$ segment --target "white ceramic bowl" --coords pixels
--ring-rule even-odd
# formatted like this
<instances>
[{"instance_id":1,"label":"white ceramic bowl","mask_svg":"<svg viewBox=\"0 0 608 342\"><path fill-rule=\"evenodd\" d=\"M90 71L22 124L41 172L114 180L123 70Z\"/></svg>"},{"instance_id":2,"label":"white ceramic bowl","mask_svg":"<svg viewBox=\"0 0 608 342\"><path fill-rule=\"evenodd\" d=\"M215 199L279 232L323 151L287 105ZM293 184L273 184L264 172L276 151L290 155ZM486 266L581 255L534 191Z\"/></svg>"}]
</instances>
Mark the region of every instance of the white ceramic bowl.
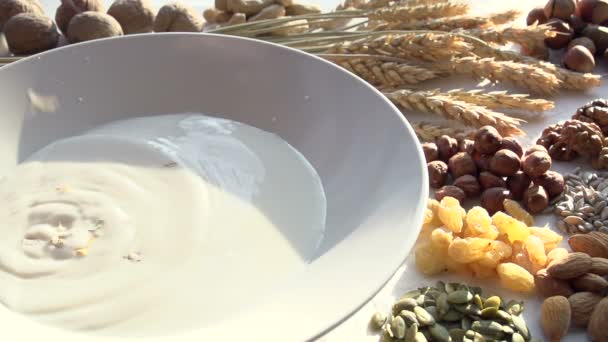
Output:
<instances>
[{"instance_id":1,"label":"white ceramic bowl","mask_svg":"<svg viewBox=\"0 0 608 342\"><path fill-rule=\"evenodd\" d=\"M243 303L241 311L217 324L171 337L145 338L146 341L215 341L247 340L256 341L293 341L313 339L337 324L369 300L391 276L412 248L418 233L427 196L427 180L423 155L412 130L397 109L368 84L328 62L298 51L253 40L223 36L198 34L154 34L102 40L61 48L0 68L0 101L3 113L0 117L0 173L5 174L28 155L51 141L73 135L109 121L144 115L186 112L200 112L240 121L280 135L305 155L321 176L328 200L327 232L317 257L305 270L275 281L277 290L270 294L261 306ZM69 341L108 341L108 338L90 337L41 325L1 308L2 337L14 337L21 342L36 339ZM32 106L26 94L28 89L58 96L59 108L55 113L42 113ZM247 291L247 279L243 279L243 291Z\"/></svg>"}]
</instances>

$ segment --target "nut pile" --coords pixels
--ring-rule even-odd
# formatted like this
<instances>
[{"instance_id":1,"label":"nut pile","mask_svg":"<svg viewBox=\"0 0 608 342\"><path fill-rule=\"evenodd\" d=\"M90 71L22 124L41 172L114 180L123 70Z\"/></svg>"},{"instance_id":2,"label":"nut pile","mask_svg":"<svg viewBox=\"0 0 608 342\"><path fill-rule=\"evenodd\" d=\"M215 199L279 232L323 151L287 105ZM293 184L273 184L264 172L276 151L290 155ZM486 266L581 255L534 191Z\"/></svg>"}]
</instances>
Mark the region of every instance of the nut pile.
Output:
<instances>
[{"instance_id":1,"label":"nut pile","mask_svg":"<svg viewBox=\"0 0 608 342\"><path fill-rule=\"evenodd\" d=\"M301 3L296 3L292 0L215 0L215 7L206 9L203 13L204 18L211 27L226 26L268 19L273 19L288 16L294 16L321 13L321 9L314 5L308 5ZM306 20L303 20L300 26L292 21L289 34L294 34L307 32L309 28ZM280 31L275 33L280 34Z\"/></svg>"},{"instance_id":2,"label":"nut pile","mask_svg":"<svg viewBox=\"0 0 608 342\"><path fill-rule=\"evenodd\" d=\"M569 69L580 72L591 72L597 63L594 55L601 57L608 58L606 52L608 45L608 0L549 0L545 6L533 9L527 16L527 25L546 24L559 33L553 37L546 38L545 43L547 47L558 50L566 48L566 52L563 59L563 64Z\"/></svg>"},{"instance_id":3,"label":"nut pile","mask_svg":"<svg viewBox=\"0 0 608 342\"><path fill-rule=\"evenodd\" d=\"M485 126L475 131L474 140L464 139L459 141L448 136L442 136L433 143L424 143L423 148L427 162L430 185L438 189L435 193L436 199L440 200L448 195L461 201L481 195L481 205L491 214L504 210L503 204L504 198L511 198L518 201L522 201L527 210L535 214L548 208L549 200L561 194L564 188L564 180L560 173L550 171L552 160L546 149L541 146L534 146L525 152L520 143L513 138L503 138L496 129L490 126Z\"/></svg>"},{"instance_id":4,"label":"nut pile","mask_svg":"<svg viewBox=\"0 0 608 342\"><path fill-rule=\"evenodd\" d=\"M565 175L566 183L564 192L557 202L553 213L559 217L557 226L564 234L584 233L588 233L592 231L597 231L608 234L608 172L583 172L578 170L574 173Z\"/></svg>"},{"instance_id":5,"label":"nut pile","mask_svg":"<svg viewBox=\"0 0 608 342\"><path fill-rule=\"evenodd\" d=\"M547 268L539 271L535 276L535 282L538 292L546 298L541 309L541 324L546 336L551 340L559 340L567 334L570 324L587 329L590 339L594 341L605 341L605 327L608 322L608 298L605 298L608 290L608 282L605 278L608 274L608 235L596 231L589 234L579 234L571 236L568 242L573 252L569 252L562 248L557 248L550 253L552 259Z\"/></svg>"},{"instance_id":6,"label":"nut pile","mask_svg":"<svg viewBox=\"0 0 608 342\"><path fill-rule=\"evenodd\" d=\"M541 137L537 140L537 144L544 146L549 152L550 155L553 159L561 161L571 161L581 156L589 159L593 167L597 169L608 169L608 140L604 135L608 130L608 104L605 100L597 99L579 108L572 118L572 120L563 121L548 127L543 131Z\"/></svg>"},{"instance_id":7,"label":"nut pile","mask_svg":"<svg viewBox=\"0 0 608 342\"><path fill-rule=\"evenodd\" d=\"M556 248L562 237L548 228L533 227L533 217L513 200L505 199L504 206L509 214L498 212L491 217L484 208L474 207L466 213L456 198L446 197L439 202L432 199L428 202L424 225L415 250L415 261L418 270L427 275L433 275L448 271L481 278L499 278L502 286L510 290L527 293L535 290L533 274L546 267L549 259L547 254Z\"/></svg>"},{"instance_id":8,"label":"nut pile","mask_svg":"<svg viewBox=\"0 0 608 342\"><path fill-rule=\"evenodd\" d=\"M506 302L498 296L483 297L482 289L478 287L470 287L464 284L446 283L439 281L435 287L425 287L408 292L393 305L392 312L388 315L378 312L373 315L370 322L370 327L376 331L382 331L384 341L410 341L414 342L429 341L476 341L507 340L521 342L531 340L531 334L523 318L524 303L516 301Z\"/></svg>"}]
</instances>

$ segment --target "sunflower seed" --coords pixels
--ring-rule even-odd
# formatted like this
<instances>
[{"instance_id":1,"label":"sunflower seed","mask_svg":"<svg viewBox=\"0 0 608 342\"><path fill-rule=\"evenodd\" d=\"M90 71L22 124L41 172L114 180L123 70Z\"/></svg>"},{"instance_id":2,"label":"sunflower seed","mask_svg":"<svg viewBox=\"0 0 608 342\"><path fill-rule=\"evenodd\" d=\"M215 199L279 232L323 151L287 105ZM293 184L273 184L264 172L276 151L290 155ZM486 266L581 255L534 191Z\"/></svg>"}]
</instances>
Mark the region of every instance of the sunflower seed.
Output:
<instances>
[{"instance_id":1,"label":"sunflower seed","mask_svg":"<svg viewBox=\"0 0 608 342\"><path fill-rule=\"evenodd\" d=\"M416 324L412 324L408 329L405 338L405 342L417 342L416 337L418 333L418 325Z\"/></svg>"},{"instance_id":2,"label":"sunflower seed","mask_svg":"<svg viewBox=\"0 0 608 342\"><path fill-rule=\"evenodd\" d=\"M372 317L370 323L371 327L375 330L380 330L387 320L387 316L384 313L380 312L376 312Z\"/></svg>"},{"instance_id":3,"label":"sunflower seed","mask_svg":"<svg viewBox=\"0 0 608 342\"><path fill-rule=\"evenodd\" d=\"M399 339L403 339L405 336L406 330L406 326L404 321L402 317L398 316L392 319L391 324L391 329L395 338Z\"/></svg>"},{"instance_id":4,"label":"sunflower seed","mask_svg":"<svg viewBox=\"0 0 608 342\"><path fill-rule=\"evenodd\" d=\"M417 302L415 299L411 298L403 298L399 300L393 305L393 313L398 313L404 310L411 310L415 307L417 306Z\"/></svg>"},{"instance_id":5,"label":"sunflower seed","mask_svg":"<svg viewBox=\"0 0 608 342\"><path fill-rule=\"evenodd\" d=\"M420 332L417 332L415 338L415 342L426 342L428 341L424 334Z\"/></svg>"},{"instance_id":6,"label":"sunflower seed","mask_svg":"<svg viewBox=\"0 0 608 342\"><path fill-rule=\"evenodd\" d=\"M418 290L413 290L404 294L400 299L415 298L416 298L422 293Z\"/></svg>"},{"instance_id":7,"label":"sunflower seed","mask_svg":"<svg viewBox=\"0 0 608 342\"><path fill-rule=\"evenodd\" d=\"M400 312L399 317L400 315L408 326L415 324L419 324L416 316L412 311L406 310L404 310Z\"/></svg>"},{"instance_id":8,"label":"sunflower seed","mask_svg":"<svg viewBox=\"0 0 608 342\"><path fill-rule=\"evenodd\" d=\"M526 340L530 338L529 331L523 319L519 316L513 315L512 317L512 321L514 326L517 330Z\"/></svg>"},{"instance_id":9,"label":"sunflower seed","mask_svg":"<svg viewBox=\"0 0 608 342\"><path fill-rule=\"evenodd\" d=\"M466 331L462 329L458 328L454 328L456 329L451 329L449 330L450 336L454 342L455 341L458 342L458 341L462 341L465 335Z\"/></svg>"},{"instance_id":10,"label":"sunflower seed","mask_svg":"<svg viewBox=\"0 0 608 342\"><path fill-rule=\"evenodd\" d=\"M513 335L512 333L511 340L513 342L525 342L525 341L524 337L520 334L518 333L514 333Z\"/></svg>"},{"instance_id":11,"label":"sunflower seed","mask_svg":"<svg viewBox=\"0 0 608 342\"><path fill-rule=\"evenodd\" d=\"M503 326L500 324L496 322L488 320L483 320L481 321L476 321L472 323L471 329L479 333L484 334L495 335L501 332L502 332Z\"/></svg>"}]
</instances>

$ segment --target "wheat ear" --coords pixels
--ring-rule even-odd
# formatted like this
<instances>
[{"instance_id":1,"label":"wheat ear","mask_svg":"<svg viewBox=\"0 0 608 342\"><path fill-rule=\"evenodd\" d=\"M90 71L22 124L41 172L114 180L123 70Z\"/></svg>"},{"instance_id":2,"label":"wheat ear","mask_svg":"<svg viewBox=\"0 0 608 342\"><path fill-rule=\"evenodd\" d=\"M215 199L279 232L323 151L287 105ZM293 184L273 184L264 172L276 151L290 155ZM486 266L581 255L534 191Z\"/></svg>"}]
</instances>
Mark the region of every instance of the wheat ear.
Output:
<instances>
[{"instance_id":1,"label":"wheat ear","mask_svg":"<svg viewBox=\"0 0 608 342\"><path fill-rule=\"evenodd\" d=\"M411 124L418 138L422 142L435 142L440 136L446 135L458 139L462 139L466 138L470 136L473 130L467 130L438 124L434 123L422 122L418 122L413 124Z\"/></svg>"},{"instance_id":2,"label":"wheat ear","mask_svg":"<svg viewBox=\"0 0 608 342\"><path fill-rule=\"evenodd\" d=\"M530 51L534 51L545 46L544 40L547 38L556 36L556 32L552 31L550 27L543 25L535 25L521 28L512 27L500 28L473 29L457 31L465 34L476 37L484 41L501 45L505 45L511 42L516 43L524 47Z\"/></svg>"},{"instance_id":3,"label":"wheat ear","mask_svg":"<svg viewBox=\"0 0 608 342\"><path fill-rule=\"evenodd\" d=\"M531 99L528 94L511 94L505 91L497 91L487 92L486 90L478 89L465 91L461 89L455 89L447 92L448 96L457 100L475 104L492 109L508 109L521 110L531 112L543 112L553 109L555 105L553 101L542 99Z\"/></svg>"},{"instance_id":4,"label":"wheat ear","mask_svg":"<svg viewBox=\"0 0 608 342\"><path fill-rule=\"evenodd\" d=\"M469 9L467 4L447 2L428 5L412 6L396 6L376 9L368 14L368 18L372 20L394 21L405 22L453 16L461 15L467 13Z\"/></svg>"},{"instance_id":5,"label":"wheat ear","mask_svg":"<svg viewBox=\"0 0 608 342\"><path fill-rule=\"evenodd\" d=\"M389 61L383 60L382 56L377 57L373 56L359 57L356 55L350 57L343 55L323 55L323 57L339 65L362 78L371 84L378 87L385 88L398 88L407 85L416 84L438 77L434 71L420 67L401 62Z\"/></svg>"},{"instance_id":6,"label":"wheat ear","mask_svg":"<svg viewBox=\"0 0 608 342\"><path fill-rule=\"evenodd\" d=\"M453 74L462 74L471 75L480 79L488 79L494 82L507 82L532 92L550 95L556 93L560 86L561 82L556 76L536 66L527 64L507 61L497 61L492 58L462 57L464 58L454 58L450 60L436 63L435 66L440 70Z\"/></svg>"},{"instance_id":7,"label":"wheat ear","mask_svg":"<svg viewBox=\"0 0 608 342\"><path fill-rule=\"evenodd\" d=\"M436 114L445 118L458 121L468 126L478 128L487 125L495 127L503 136L522 135L526 134L518 127L523 121L489 109L484 107L453 99L448 95L425 91L398 90L393 92L385 92L385 95L394 103L405 109L416 110L426 113Z\"/></svg>"}]
</instances>

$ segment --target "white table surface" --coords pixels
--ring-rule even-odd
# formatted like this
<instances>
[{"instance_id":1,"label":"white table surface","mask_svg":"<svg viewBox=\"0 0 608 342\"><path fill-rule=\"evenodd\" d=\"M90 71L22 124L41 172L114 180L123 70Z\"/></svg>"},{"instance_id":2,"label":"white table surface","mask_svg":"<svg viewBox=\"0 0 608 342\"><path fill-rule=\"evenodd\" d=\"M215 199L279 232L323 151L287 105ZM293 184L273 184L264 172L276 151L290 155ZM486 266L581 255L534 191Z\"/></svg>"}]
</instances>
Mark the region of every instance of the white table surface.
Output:
<instances>
[{"instance_id":1,"label":"white table surface","mask_svg":"<svg viewBox=\"0 0 608 342\"><path fill-rule=\"evenodd\" d=\"M374 334L370 333L367 328L370 316L377 310L387 312L394 299L409 290L421 286L433 284L439 278L426 278L415 270L413 256L411 255L398 270L393 277L374 298L348 319L319 339L324 342L347 341L378 341L378 337ZM525 145L536 140L543 128L552 123L567 119L575 112L578 107L592 99L607 95L608 86L603 86L587 93L563 93L555 97L556 108L545 114L542 118L531 121L523 126L528 136L521 138ZM538 0L509 0L466 0L472 6L472 12L477 14L497 12L515 8L521 10L524 15L518 24L524 25L525 14L532 8L536 6L543 6L546 1ZM442 280L466 281L484 286L487 292L494 290L508 298L519 298L526 299L526 311L524 315L535 337L544 340L538 323L540 300L533 298L526 298L498 289L493 284L476 282L475 280L458 278L447 275L441 275ZM475 88L475 82L468 80L439 80L426 85L429 89L433 88L452 89L461 87L471 89ZM213 5L213 0L181 0L197 9L202 10ZM334 8L339 2L335 0L302 0L306 3L316 4L327 10ZM56 7L60 4L60 0L41 0L48 14L53 18ZM582 332L574 331L563 341L583 341L588 340ZM433 120L432 116L408 113L407 118L412 121ZM574 164L558 164L555 168L559 171L563 172L574 169ZM554 223L553 217L548 216L537 219L537 224ZM159 7L170 1L152 0L153 4ZM605 74L606 68L602 65L596 72ZM361 275L365 277L365 270L361 270ZM108 6L112 1L104 0Z\"/></svg>"}]
</instances>

